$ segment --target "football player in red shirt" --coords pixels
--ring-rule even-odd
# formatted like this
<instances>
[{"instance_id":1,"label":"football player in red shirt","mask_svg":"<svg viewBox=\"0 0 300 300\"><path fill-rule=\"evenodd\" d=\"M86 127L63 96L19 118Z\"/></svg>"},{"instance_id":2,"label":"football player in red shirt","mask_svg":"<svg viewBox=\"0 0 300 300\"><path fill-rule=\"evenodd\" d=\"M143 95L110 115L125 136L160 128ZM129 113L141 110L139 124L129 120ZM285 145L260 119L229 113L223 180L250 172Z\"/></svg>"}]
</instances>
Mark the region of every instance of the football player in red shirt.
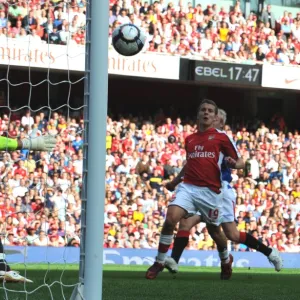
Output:
<instances>
[{"instance_id":1,"label":"football player in red shirt","mask_svg":"<svg viewBox=\"0 0 300 300\"><path fill-rule=\"evenodd\" d=\"M222 207L221 178L221 166L224 156L231 157L233 163L232 167L239 168L245 164L240 157L235 145L224 132L216 129L214 127L218 112L218 106L211 100L204 100L200 105L197 115L198 121L198 131L187 137L185 141L186 155L186 165L180 173L179 177L184 177L183 182L177 190L176 197L169 205L165 222L161 233L157 257L155 263L146 271L146 279L154 279L164 268L168 250L173 241L173 234L175 227L180 220L190 214L194 214L199 210L206 223L217 226L221 224L220 211ZM219 236L218 244L225 249L227 246L227 240Z\"/></svg>"},{"instance_id":2,"label":"football player in red shirt","mask_svg":"<svg viewBox=\"0 0 300 300\"><path fill-rule=\"evenodd\" d=\"M232 180L231 171L225 163L222 167L223 197L222 224L223 231L228 239L236 243L241 243L266 255L271 263L274 265L276 271L280 271L282 267L282 261L277 250L267 246L248 233L238 231L236 226L234 213L235 209L235 195L230 184ZM196 225L202 221L201 216L197 215L191 217L180 221L178 232L174 241L174 245L172 251L172 255L166 259L165 266L171 273L178 273L178 263L183 252L188 243L190 230ZM221 278L226 280L230 278L232 273L231 263L229 263L232 259L231 255L228 254L227 247L225 249L218 245L218 239L216 241L221 261ZM226 121L226 112L219 109L218 119L215 125L218 128L223 128ZM176 178L165 186L172 191L175 189L176 185L182 181L182 178ZM208 225L207 228L212 238L215 239L216 231L220 230L220 227L217 227Z\"/></svg>"}]
</instances>

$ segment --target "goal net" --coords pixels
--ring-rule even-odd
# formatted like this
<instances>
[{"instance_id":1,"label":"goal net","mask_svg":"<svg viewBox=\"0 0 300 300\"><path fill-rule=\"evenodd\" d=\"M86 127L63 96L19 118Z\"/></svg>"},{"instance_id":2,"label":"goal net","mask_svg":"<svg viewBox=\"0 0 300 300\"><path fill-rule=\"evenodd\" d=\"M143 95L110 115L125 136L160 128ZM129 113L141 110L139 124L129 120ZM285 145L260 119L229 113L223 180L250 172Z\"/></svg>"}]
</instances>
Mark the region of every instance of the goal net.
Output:
<instances>
[{"instance_id":1,"label":"goal net","mask_svg":"<svg viewBox=\"0 0 300 300\"><path fill-rule=\"evenodd\" d=\"M82 205L86 199L81 192L85 178L82 174L83 169L85 129L84 110L84 83L86 28L87 24L86 12L89 2L84 0L0 0L0 135L21 141L29 137L33 139L46 135L55 135L57 140L56 146L51 152L22 149L17 150L3 149L0 162L0 233L7 264L12 269L33 283L12 284L2 276L0 284L0 299L69 299L79 280L78 273L80 257L81 232L84 225L84 217L82 213Z\"/></svg>"}]
</instances>

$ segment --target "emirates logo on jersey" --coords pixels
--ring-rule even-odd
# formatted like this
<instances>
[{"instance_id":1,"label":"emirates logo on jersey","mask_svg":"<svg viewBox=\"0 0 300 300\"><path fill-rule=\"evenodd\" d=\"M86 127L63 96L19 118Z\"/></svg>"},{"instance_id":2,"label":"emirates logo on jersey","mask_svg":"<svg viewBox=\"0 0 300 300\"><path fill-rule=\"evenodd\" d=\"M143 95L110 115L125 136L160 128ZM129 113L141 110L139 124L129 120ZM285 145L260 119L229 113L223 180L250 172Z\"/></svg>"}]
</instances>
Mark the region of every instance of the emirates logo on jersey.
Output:
<instances>
[{"instance_id":1,"label":"emirates logo on jersey","mask_svg":"<svg viewBox=\"0 0 300 300\"><path fill-rule=\"evenodd\" d=\"M208 138L208 140L211 140L215 138L215 135L210 135Z\"/></svg>"},{"instance_id":2,"label":"emirates logo on jersey","mask_svg":"<svg viewBox=\"0 0 300 300\"><path fill-rule=\"evenodd\" d=\"M202 152L198 151L194 151L196 152L189 153L187 157L187 159L202 158L215 158L216 156L215 152L210 152L206 151Z\"/></svg>"},{"instance_id":3,"label":"emirates logo on jersey","mask_svg":"<svg viewBox=\"0 0 300 300\"><path fill-rule=\"evenodd\" d=\"M202 158L215 158L216 156L215 152L213 152L205 151L204 146L200 145L196 145L194 148L195 151L192 152L187 155L187 159Z\"/></svg>"}]
</instances>

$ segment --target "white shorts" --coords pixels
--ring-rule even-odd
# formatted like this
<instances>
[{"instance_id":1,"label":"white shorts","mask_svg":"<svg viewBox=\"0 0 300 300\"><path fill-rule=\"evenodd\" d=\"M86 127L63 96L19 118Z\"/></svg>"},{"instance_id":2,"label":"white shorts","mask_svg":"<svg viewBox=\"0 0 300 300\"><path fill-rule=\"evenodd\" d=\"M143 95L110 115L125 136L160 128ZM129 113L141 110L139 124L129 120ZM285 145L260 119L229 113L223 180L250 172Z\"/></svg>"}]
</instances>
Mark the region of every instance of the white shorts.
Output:
<instances>
[{"instance_id":1,"label":"white shorts","mask_svg":"<svg viewBox=\"0 0 300 300\"><path fill-rule=\"evenodd\" d=\"M199 211L205 222L216 226L220 225L222 222L221 210L222 211L223 196L222 191L219 195L208 188L196 186L190 184L182 183L179 184L172 201L169 204L169 206L175 205L180 207L186 210L188 214L195 214Z\"/></svg>"},{"instance_id":2,"label":"white shorts","mask_svg":"<svg viewBox=\"0 0 300 300\"><path fill-rule=\"evenodd\" d=\"M236 196L233 189L228 182L224 181L222 182L223 198L223 204L221 212L222 219L222 223L234 222L235 220L235 210L236 200ZM197 212L196 214L200 216L201 216L201 212Z\"/></svg>"},{"instance_id":3,"label":"white shorts","mask_svg":"<svg viewBox=\"0 0 300 300\"><path fill-rule=\"evenodd\" d=\"M235 221L235 210L236 200L236 196L233 189L228 182L224 181L223 184L223 206L221 214L222 216L222 223L233 222Z\"/></svg>"}]
</instances>

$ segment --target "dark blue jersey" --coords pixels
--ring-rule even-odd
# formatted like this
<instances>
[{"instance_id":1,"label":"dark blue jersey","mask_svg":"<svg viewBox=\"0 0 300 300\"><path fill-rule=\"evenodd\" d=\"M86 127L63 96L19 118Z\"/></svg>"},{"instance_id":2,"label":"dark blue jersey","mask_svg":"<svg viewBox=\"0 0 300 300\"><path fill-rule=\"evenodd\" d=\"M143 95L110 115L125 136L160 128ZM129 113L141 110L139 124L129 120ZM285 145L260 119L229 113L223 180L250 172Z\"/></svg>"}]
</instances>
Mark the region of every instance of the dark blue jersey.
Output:
<instances>
[{"instance_id":1,"label":"dark blue jersey","mask_svg":"<svg viewBox=\"0 0 300 300\"><path fill-rule=\"evenodd\" d=\"M221 165L221 169L222 181L225 181L229 183L232 181L231 170L227 165L225 159L224 159Z\"/></svg>"}]
</instances>

